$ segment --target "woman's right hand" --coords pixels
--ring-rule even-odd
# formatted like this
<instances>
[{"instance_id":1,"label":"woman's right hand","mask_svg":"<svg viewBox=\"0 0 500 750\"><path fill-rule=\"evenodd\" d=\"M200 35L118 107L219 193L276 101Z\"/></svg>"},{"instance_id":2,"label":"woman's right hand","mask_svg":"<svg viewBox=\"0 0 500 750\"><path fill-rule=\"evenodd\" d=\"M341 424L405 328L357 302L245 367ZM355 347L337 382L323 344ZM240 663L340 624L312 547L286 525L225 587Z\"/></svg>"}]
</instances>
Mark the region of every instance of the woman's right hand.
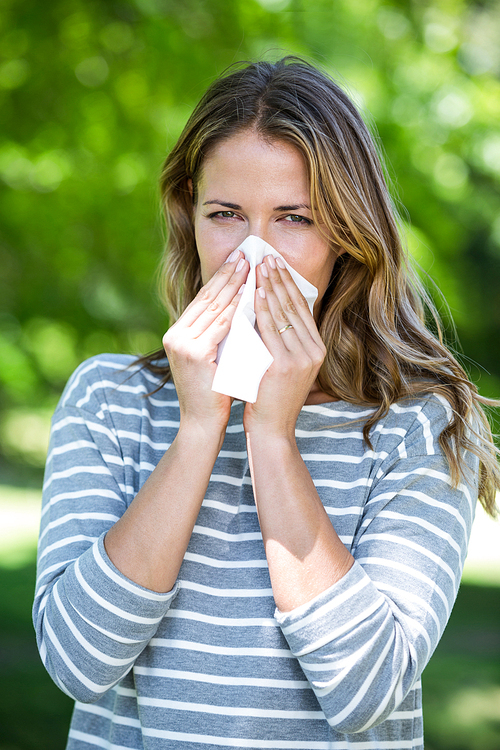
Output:
<instances>
[{"instance_id":1,"label":"woman's right hand","mask_svg":"<svg viewBox=\"0 0 500 750\"><path fill-rule=\"evenodd\" d=\"M218 345L227 334L240 297L238 293L248 274L249 266L239 251L220 268L201 290L179 319L165 334L163 341L178 395L181 416L180 427L174 439L123 515L108 531L105 538L106 550L114 565L126 576L145 588L160 592L169 592L174 586L206 492L212 470L222 443L230 413L231 398L211 391Z\"/></svg>"},{"instance_id":2,"label":"woman's right hand","mask_svg":"<svg viewBox=\"0 0 500 750\"><path fill-rule=\"evenodd\" d=\"M212 384L215 373L218 346L229 331L232 319L239 301L242 287L248 275L249 265L242 252L235 251L200 291L173 326L164 334L163 341L179 399L181 425L195 424L224 431L229 419L232 398L212 391Z\"/></svg>"}]
</instances>

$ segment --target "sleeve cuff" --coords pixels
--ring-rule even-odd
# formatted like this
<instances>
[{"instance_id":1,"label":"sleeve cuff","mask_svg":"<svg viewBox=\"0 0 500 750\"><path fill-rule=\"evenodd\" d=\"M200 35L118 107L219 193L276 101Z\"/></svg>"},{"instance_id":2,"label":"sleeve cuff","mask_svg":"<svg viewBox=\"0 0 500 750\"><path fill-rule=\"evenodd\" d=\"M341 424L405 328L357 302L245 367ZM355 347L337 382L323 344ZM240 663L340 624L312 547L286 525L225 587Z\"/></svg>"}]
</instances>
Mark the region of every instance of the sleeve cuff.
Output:
<instances>
[{"instance_id":1,"label":"sleeve cuff","mask_svg":"<svg viewBox=\"0 0 500 750\"><path fill-rule=\"evenodd\" d=\"M178 590L178 584L169 592L163 593L151 591L130 580L115 567L108 556L104 546L104 533L96 541L76 562L74 566L67 571L68 576L65 582L65 592L77 611L84 612L87 621L96 624L117 635L125 635L129 638L139 641L151 638L169 607Z\"/></svg>"},{"instance_id":2,"label":"sleeve cuff","mask_svg":"<svg viewBox=\"0 0 500 750\"><path fill-rule=\"evenodd\" d=\"M384 618L385 599L372 582L359 563L355 562L344 577L310 601L285 614L276 609L275 616L292 652L297 657L312 653L328 643L347 637L357 631L359 636L364 624L379 611L380 617Z\"/></svg>"}]
</instances>

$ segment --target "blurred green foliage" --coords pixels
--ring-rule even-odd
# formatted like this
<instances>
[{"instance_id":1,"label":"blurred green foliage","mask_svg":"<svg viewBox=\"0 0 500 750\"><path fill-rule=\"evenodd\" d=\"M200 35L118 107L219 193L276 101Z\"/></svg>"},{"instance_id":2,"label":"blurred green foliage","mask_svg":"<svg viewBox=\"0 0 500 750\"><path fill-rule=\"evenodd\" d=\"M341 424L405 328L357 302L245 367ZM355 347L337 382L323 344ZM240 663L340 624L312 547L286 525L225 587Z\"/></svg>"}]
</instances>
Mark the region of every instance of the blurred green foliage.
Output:
<instances>
[{"instance_id":1,"label":"blurred green foliage","mask_svg":"<svg viewBox=\"0 0 500 750\"><path fill-rule=\"evenodd\" d=\"M155 270L163 244L157 185L161 163L201 93L215 76L234 61L294 53L316 62L340 79L381 135L398 201L405 206L410 249L423 268L434 278L451 307L467 362L484 395L500 395L500 80L500 7L497 2L353 0L80 0L3 0L0 11L0 103L2 137L0 143L0 399L2 452L11 462L21 458L38 467L43 461L47 416L72 369L85 357L105 350L143 352L157 348L168 321L155 296Z\"/></svg>"},{"instance_id":2,"label":"blurred green foliage","mask_svg":"<svg viewBox=\"0 0 500 750\"><path fill-rule=\"evenodd\" d=\"M216 75L236 61L296 54L319 64L342 82L379 133L388 161L396 199L404 208L411 253L444 293L455 319L465 362L484 395L500 396L500 7L496 0L477 2L457 0L137 0L1 0L0 19L0 478L17 484L37 481L28 469L43 465L48 419L68 375L83 358L102 351L143 352L157 348L168 322L155 296L155 271L163 243L157 186L161 164L200 95ZM459 648L446 652L446 639L427 671L427 734L429 749L491 750L498 745L497 711L487 707L498 700L497 645L485 655L493 674L462 661L464 643L473 641L461 630ZM70 704L48 681L33 649L29 652L20 637L6 646L25 677L5 705L11 720L2 749L62 746ZM22 719L26 695L37 702L40 717L35 734ZM4 603L18 602L26 615L34 571L29 569L23 582L24 596L5 596ZM466 601L465 614L495 606L481 597ZM460 682L467 691L467 717L457 696L447 698ZM4 663L7 686L19 681ZM24 636L32 643L26 618Z\"/></svg>"}]
</instances>

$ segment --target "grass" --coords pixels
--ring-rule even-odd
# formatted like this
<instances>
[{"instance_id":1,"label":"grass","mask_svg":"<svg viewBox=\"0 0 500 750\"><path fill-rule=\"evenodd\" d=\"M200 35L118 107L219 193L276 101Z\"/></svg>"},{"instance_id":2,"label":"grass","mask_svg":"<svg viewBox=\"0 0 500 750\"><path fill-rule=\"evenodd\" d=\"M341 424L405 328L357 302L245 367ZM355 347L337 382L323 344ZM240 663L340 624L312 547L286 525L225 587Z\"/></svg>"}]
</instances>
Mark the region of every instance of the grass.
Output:
<instances>
[{"instance_id":1,"label":"grass","mask_svg":"<svg viewBox=\"0 0 500 750\"><path fill-rule=\"evenodd\" d=\"M55 686L45 671L39 657L35 642L30 612L34 589L35 569L34 562L19 568L0 568L0 589L2 593L0 600L0 667L1 671L0 690L0 750L64 750L73 702Z\"/></svg>"},{"instance_id":2,"label":"grass","mask_svg":"<svg viewBox=\"0 0 500 750\"><path fill-rule=\"evenodd\" d=\"M500 588L466 585L461 587L454 610L440 644L423 675L424 721L426 740L426 750L500 750Z\"/></svg>"}]
</instances>

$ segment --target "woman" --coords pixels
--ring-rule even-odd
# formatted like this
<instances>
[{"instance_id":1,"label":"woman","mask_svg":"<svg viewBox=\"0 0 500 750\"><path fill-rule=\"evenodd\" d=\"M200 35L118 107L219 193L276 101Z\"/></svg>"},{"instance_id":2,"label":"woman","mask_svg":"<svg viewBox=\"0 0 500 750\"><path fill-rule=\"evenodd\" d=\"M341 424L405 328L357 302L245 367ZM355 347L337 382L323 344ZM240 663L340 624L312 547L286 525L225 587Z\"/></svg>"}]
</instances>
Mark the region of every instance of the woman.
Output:
<instances>
[{"instance_id":1,"label":"woman","mask_svg":"<svg viewBox=\"0 0 500 750\"><path fill-rule=\"evenodd\" d=\"M85 362L70 380L55 415L45 483L35 619L42 660L58 685L77 700L67 748L365 748L422 748L420 676L441 635L456 596L478 493L492 514L499 476L494 449L476 390L444 345L425 328L419 285L409 276L376 149L356 109L337 85L308 64L288 58L274 64L257 62L215 82L200 102L165 165L161 182L169 233L162 278L173 325L164 337L164 350L138 361L107 355ZM228 332L250 267L239 245L254 234L277 250L257 266L255 305L258 330L274 360L261 381L255 403L243 403L212 390L218 348ZM319 290L312 315L282 259Z\"/></svg>"}]
</instances>

